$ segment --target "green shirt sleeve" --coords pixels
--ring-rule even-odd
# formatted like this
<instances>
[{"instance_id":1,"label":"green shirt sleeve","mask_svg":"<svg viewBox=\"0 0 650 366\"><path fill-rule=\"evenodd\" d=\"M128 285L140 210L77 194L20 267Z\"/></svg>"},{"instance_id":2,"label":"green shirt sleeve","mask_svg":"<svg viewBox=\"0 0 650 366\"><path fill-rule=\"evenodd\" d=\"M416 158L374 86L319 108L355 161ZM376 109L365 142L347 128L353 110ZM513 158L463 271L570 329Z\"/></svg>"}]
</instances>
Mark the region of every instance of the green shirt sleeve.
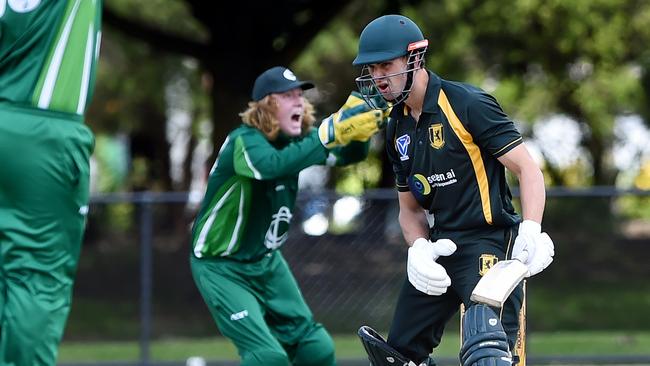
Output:
<instances>
[{"instance_id":1,"label":"green shirt sleeve","mask_svg":"<svg viewBox=\"0 0 650 366\"><path fill-rule=\"evenodd\" d=\"M236 174L259 180L268 180L297 174L302 170L310 166L324 163L327 157L327 151L320 142L317 133L317 129L313 129L310 133L300 140L292 142L281 148L274 147L259 130L250 129L237 137L235 141L233 160Z\"/></svg>"},{"instance_id":2,"label":"green shirt sleeve","mask_svg":"<svg viewBox=\"0 0 650 366\"><path fill-rule=\"evenodd\" d=\"M504 154L523 142L521 134L517 130L511 119L505 114L495 98L486 93L480 93L476 97L468 106L468 127L469 131L474 137L476 142L480 147L485 149L494 156L498 157Z\"/></svg>"},{"instance_id":3,"label":"green shirt sleeve","mask_svg":"<svg viewBox=\"0 0 650 366\"><path fill-rule=\"evenodd\" d=\"M347 145L342 147L338 147L330 150L330 155L334 158L333 165L338 166L342 166L351 164L359 162L363 160L368 156L370 141L363 142L357 141L352 141Z\"/></svg>"}]
</instances>

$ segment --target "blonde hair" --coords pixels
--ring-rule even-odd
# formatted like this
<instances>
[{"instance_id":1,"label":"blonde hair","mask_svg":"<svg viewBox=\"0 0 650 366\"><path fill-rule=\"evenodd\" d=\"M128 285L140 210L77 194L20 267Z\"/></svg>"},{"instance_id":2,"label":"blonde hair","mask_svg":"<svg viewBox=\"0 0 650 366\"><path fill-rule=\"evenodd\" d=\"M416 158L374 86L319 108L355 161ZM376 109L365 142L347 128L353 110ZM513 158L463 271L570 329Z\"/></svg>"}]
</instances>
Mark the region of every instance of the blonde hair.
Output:
<instances>
[{"instance_id":1,"label":"blonde hair","mask_svg":"<svg viewBox=\"0 0 650 366\"><path fill-rule=\"evenodd\" d=\"M258 129L264 133L268 140L272 141L276 139L280 130L279 126L279 122L276 117L277 105L276 98L272 95L268 95L259 101L252 101L248 103L248 108L239 114L245 124ZM314 107L307 99L303 97L304 109L302 121L302 136L306 135L311 129L315 120L314 113Z\"/></svg>"}]
</instances>

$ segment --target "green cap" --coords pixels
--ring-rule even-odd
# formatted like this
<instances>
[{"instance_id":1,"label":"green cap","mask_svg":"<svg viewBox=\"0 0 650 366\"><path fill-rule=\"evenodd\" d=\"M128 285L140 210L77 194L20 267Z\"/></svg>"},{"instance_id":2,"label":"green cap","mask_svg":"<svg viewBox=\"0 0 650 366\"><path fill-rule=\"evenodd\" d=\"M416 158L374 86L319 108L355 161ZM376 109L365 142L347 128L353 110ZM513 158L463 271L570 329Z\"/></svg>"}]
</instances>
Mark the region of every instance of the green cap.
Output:
<instances>
[{"instance_id":1,"label":"green cap","mask_svg":"<svg viewBox=\"0 0 650 366\"><path fill-rule=\"evenodd\" d=\"M252 92L252 100L257 101L272 93L282 93L295 88L301 88L304 90L310 89L314 87L313 83L309 81L299 81L290 69L281 66L277 66L269 69L260 74L255 81Z\"/></svg>"}]
</instances>

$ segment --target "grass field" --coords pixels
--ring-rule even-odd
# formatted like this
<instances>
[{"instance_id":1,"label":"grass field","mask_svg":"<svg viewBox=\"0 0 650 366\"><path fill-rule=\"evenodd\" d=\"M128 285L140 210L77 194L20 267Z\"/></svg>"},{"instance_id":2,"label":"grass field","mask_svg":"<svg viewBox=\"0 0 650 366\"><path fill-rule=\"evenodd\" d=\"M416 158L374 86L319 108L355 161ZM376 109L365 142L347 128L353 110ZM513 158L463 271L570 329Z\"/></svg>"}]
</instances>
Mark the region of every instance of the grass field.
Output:
<instances>
[{"instance_id":1,"label":"grass field","mask_svg":"<svg viewBox=\"0 0 650 366\"><path fill-rule=\"evenodd\" d=\"M563 332L559 333L535 333L528 336L528 356L575 355L650 355L650 332ZM206 359L237 359L235 347L228 341L222 338L214 338L157 340L151 343L151 360L166 361L184 360L192 356L200 356ZM63 342L60 349L59 362L102 361L136 361L139 356L138 342ZM356 336L348 335L339 335L334 337L338 358L364 358L365 354ZM458 350L459 335L452 333L447 333L436 353L439 357L456 357Z\"/></svg>"}]
</instances>

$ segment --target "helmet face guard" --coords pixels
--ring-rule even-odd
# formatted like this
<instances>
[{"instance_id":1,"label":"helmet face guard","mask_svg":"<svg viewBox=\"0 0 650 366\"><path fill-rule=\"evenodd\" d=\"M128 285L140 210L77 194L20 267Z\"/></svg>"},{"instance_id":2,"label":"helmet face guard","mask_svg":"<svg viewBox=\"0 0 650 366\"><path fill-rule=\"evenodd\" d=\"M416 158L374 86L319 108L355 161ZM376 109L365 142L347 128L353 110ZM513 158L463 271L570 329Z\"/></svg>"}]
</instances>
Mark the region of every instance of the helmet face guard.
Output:
<instances>
[{"instance_id":1,"label":"helmet face guard","mask_svg":"<svg viewBox=\"0 0 650 366\"><path fill-rule=\"evenodd\" d=\"M401 103L408 98L413 85L413 77L416 70L424 67L424 55L428 46L428 42L426 39L421 41L410 43L407 49L407 61L405 70L375 78L371 74L369 64L363 65L360 76L355 79L358 88L360 93L368 105L374 109L386 110L393 105ZM406 82L402 91L394 91L391 89L392 85L389 78L406 74ZM388 99L379 90L377 84L385 80L388 82L388 90L385 94L389 95ZM389 60L383 60L376 63L378 63Z\"/></svg>"}]
</instances>

